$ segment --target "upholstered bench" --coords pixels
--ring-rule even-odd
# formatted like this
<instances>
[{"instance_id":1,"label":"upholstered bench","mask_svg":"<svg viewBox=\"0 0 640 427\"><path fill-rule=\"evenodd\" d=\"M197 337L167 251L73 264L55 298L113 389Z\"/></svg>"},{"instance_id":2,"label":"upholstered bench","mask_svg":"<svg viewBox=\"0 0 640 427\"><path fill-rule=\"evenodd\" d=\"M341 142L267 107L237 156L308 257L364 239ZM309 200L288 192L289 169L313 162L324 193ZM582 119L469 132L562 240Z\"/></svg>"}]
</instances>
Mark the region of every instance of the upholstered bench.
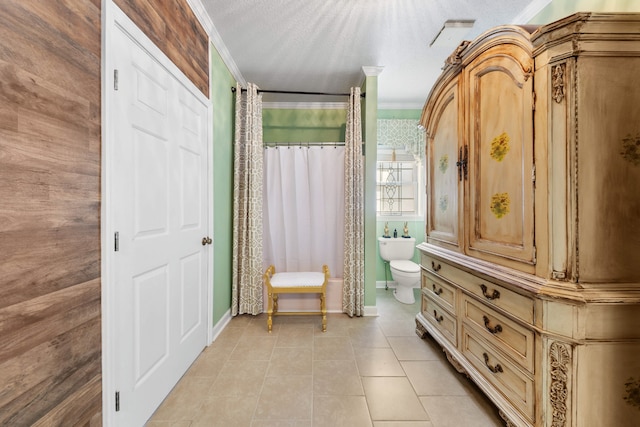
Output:
<instances>
[{"instance_id":1,"label":"upholstered bench","mask_svg":"<svg viewBox=\"0 0 640 427\"><path fill-rule=\"evenodd\" d=\"M264 277L268 293L268 312L267 325L269 334L272 330L272 316L279 315L299 315L318 314L322 315L322 331L326 332L326 289L329 277L329 270L327 265L323 265L323 272L290 272L276 273L274 265L270 265L265 272ZM287 293L314 293L319 294L320 302L320 311L316 312L278 312L278 295Z\"/></svg>"}]
</instances>

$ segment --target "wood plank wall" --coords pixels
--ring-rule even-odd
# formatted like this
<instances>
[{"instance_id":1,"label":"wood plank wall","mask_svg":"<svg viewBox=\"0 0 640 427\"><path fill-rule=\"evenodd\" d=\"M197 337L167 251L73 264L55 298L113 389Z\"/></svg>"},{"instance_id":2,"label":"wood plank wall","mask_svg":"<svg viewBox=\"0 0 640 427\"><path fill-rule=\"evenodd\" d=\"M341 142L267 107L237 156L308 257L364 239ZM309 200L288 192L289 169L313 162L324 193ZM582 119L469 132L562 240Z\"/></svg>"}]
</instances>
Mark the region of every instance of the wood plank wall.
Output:
<instances>
[{"instance_id":1,"label":"wood plank wall","mask_svg":"<svg viewBox=\"0 0 640 427\"><path fill-rule=\"evenodd\" d=\"M100 92L101 24L100 0L59 0L43 1L1 0L0 5L0 425L87 425L100 422L101 402L100 238L101 98Z\"/></svg>"},{"instance_id":2,"label":"wood plank wall","mask_svg":"<svg viewBox=\"0 0 640 427\"><path fill-rule=\"evenodd\" d=\"M209 97L209 58L208 53L209 39L186 0L113 0L131 19L162 51L200 90L205 96Z\"/></svg>"},{"instance_id":3,"label":"wood plank wall","mask_svg":"<svg viewBox=\"0 0 640 427\"><path fill-rule=\"evenodd\" d=\"M101 149L101 0L50 0L44 1L0 0L0 426L85 426L101 425L100 199ZM204 94L208 96L208 39L185 1L135 0L117 0L119 4L179 66Z\"/></svg>"}]
</instances>

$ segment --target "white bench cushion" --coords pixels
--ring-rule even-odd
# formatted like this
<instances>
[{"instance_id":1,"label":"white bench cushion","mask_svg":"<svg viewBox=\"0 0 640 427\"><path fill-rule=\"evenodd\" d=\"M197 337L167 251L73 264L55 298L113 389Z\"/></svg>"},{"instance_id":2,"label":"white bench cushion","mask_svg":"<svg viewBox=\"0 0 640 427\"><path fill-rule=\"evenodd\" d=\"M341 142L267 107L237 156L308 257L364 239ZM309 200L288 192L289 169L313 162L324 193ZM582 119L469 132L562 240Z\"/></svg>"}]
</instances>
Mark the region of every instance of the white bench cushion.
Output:
<instances>
[{"instance_id":1,"label":"white bench cushion","mask_svg":"<svg viewBox=\"0 0 640 427\"><path fill-rule=\"evenodd\" d=\"M272 276L270 280L271 286L275 288L280 287L288 288L291 287L320 287L324 282L324 274L319 272L284 272L282 273L277 273Z\"/></svg>"}]
</instances>

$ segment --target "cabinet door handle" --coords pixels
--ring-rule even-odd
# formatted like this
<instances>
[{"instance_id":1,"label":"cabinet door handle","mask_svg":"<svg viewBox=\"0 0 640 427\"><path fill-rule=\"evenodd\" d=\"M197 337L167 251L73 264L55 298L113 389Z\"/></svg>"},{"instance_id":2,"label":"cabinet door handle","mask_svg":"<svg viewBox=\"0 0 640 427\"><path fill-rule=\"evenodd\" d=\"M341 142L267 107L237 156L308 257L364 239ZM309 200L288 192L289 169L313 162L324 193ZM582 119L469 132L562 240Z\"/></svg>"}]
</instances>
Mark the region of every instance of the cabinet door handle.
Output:
<instances>
[{"instance_id":1,"label":"cabinet door handle","mask_svg":"<svg viewBox=\"0 0 640 427\"><path fill-rule=\"evenodd\" d=\"M433 292L437 295L441 295L443 291L443 289L442 288L436 289L436 285L434 284L432 284Z\"/></svg>"},{"instance_id":2,"label":"cabinet door handle","mask_svg":"<svg viewBox=\"0 0 640 427\"><path fill-rule=\"evenodd\" d=\"M438 272L440 271L441 267L441 265L439 264L436 265L434 261L432 261L432 267L433 271Z\"/></svg>"},{"instance_id":3,"label":"cabinet door handle","mask_svg":"<svg viewBox=\"0 0 640 427\"><path fill-rule=\"evenodd\" d=\"M487 293L487 289L486 285L482 284L481 283L480 287L484 296L488 299L491 300L499 299L500 295L499 291L494 289L492 293L490 294Z\"/></svg>"},{"instance_id":4,"label":"cabinet door handle","mask_svg":"<svg viewBox=\"0 0 640 427\"><path fill-rule=\"evenodd\" d=\"M503 369L500 364L496 364L495 366L491 366L488 362L489 361L489 357L487 353L483 353L484 360L485 364L490 371L494 373L498 373L498 372L502 373L503 371Z\"/></svg>"},{"instance_id":5,"label":"cabinet door handle","mask_svg":"<svg viewBox=\"0 0 640 427\"><path fill-rule=\"evenodd\" d=\"M434 310L433 313L435 320L439 323L443 321L443 316L438 316L436 310Z\"/></svg>"},{"instance_id":6,"label":"cabinet door handle","mask_svg":"<svg viewBox=\"0 0 640 427\"><path fill-rule=\"evenodd\" d=\"M464 175L464 180L468 180L468 146L467 145L459 148L459 153L458 160L456 163L458 170L458 175L459 181L462 181Z\"/></svg>"},{"instance_id":7,"label":"cabinet door handle","mask_svg":"<svg viewBox=\"0 0 640 427\"><path fill-rule=\"evenodd\" d=\"M462 165L464 177L465 181L468 180L468 145L465 145L464 148L463 153L464 151L464 156L462 161Z\"/></svg>"},{"instance_id":8,"label":"cabinet door handle","mask_svg":"<svg viewBox=\"0 0 640 427\"><path fill-rule=\"evenodd\" d=\"M456 163L456 165L458 169L458 175L459 181L462 181L462 169L463 159L462 161L463 153L463 148L461 147L459 147L459 153L458 160Z\"/></svg>"},{"instance_id":9,"label":"cabinet door handle","mask_svg":"<svg viewBox=\"0 0 640 427\"><path fill-rule=\"evenodd\" d=\"M499 324L498 324L493 328L489 326L490 320L487 316L483 316L484 324L485 327L490 333L495 334L502 332L502 326Z\"/></svg>"}]
</instances>

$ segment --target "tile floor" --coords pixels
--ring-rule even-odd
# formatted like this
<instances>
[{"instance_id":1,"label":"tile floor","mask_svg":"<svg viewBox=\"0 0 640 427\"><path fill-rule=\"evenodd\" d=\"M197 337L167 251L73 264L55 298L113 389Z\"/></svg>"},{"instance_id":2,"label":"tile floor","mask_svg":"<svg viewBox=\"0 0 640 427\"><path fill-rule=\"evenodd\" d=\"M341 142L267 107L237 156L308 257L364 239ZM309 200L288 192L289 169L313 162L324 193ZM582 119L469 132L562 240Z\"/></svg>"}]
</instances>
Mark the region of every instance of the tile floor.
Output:
<instances>
[{"instance_id":1,"label":"tile floor","mask_svg":"<svg viewBox=\"0 0 640 427\"><path fill-rule=\"evenodd\" d=\"M429 338L422 340L416 335L414 317L419 309L419 302L412 306L399 303L392 296L393 290L377 289L378 317L351 318L341 314L329 314L327 333L321 333L320 316L275 316L272 335L266 332L266 315L235 317L213 344L205 349L146 425L150 427L215 427L340 427L467 427L504 426L496 409L470 381L452 368L437 345Z\"/></svg>"}]
</instances>

